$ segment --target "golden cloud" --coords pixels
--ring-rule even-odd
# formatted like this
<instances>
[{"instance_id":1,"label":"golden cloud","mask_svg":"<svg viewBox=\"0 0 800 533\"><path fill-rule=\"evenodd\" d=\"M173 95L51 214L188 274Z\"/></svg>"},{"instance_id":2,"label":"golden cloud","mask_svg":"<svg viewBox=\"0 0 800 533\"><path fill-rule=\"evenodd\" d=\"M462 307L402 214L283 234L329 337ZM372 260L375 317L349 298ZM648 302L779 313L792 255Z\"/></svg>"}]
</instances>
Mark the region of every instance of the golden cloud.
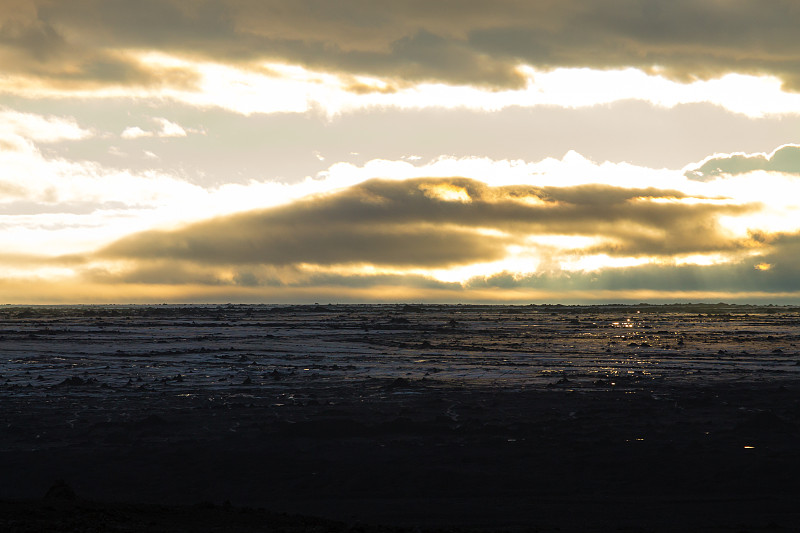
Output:
<instances>
[{"instance_id":1,"label":"golden cloud","mask_svg":"<svg viewBox=\"0 0 800 533\"><path fill-rule=\"evenodd\" d=\"M716 221L721 215L734 216L758 209L757 205L733 205L687 197L676 190L630 189L600 185L565 187L540 187L525 185L491 187L479 181L465 178L419 178L397 181L374 179L337 192L308 197L287 205L212 219L169 231L152 230L124 237L98 251L94 258L103 261L123 261L135 265L133 279L152 279L171 262L194 274L186 279L201 279L235 280L237 269L258 267L295 268L301 265L363 265L404 272L504 261L513 250L530 250L533 236L587 237L588 248L581 250L571 246L568 254L598 254L669 257L682 254L742 251L758 244L729 236ZM679 201L657 202L665 198Z\"/></svg>"}]
</instances>

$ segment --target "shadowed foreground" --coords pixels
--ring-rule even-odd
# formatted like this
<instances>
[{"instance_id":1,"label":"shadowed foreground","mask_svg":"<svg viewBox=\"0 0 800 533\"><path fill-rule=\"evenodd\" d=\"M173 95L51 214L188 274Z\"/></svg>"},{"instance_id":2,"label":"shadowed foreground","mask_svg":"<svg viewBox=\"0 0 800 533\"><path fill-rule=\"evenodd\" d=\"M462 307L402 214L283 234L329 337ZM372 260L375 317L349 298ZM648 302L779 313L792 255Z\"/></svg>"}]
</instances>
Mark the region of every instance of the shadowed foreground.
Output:
<instances>
[{"instance_id":1,"label":"shadowed foreground","mask_svg":"<svg viewBox=\"0 0 800 533\"><path fill-rule=\"evenodd\" d=\"M753 531L794 527L800 523L800 455L796 450L800 410L799 315L795 308L671 307L308 306L304 307L228 306L220 307L5 308L2 329L0 472L0 531L380 531L400 529L575 531Z\"/></svg>"}]
</instances>

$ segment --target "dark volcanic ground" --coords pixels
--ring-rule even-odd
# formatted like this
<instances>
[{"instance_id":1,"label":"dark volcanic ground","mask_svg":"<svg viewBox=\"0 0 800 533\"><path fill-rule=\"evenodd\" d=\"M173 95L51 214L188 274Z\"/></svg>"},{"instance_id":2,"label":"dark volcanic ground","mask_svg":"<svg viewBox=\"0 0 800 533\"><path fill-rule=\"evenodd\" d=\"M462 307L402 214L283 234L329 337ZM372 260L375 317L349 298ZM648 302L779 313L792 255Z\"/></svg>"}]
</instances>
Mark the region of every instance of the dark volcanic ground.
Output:
<instances>
[{"instance_id":1,"label":"dark volcanic ground","mask_svg":"<svg viewBox=\"0 0 800 533\"><path fill-rule=\"evenodd\" d=\"M718 305L668 306L217 306L1 307L0 318L0 531L383 531L391 526L428 529L567 531L750 531L800 528L800 347L800 309ZM66 482L42 499L57 479Z\"/></svg>"}]
</instances>

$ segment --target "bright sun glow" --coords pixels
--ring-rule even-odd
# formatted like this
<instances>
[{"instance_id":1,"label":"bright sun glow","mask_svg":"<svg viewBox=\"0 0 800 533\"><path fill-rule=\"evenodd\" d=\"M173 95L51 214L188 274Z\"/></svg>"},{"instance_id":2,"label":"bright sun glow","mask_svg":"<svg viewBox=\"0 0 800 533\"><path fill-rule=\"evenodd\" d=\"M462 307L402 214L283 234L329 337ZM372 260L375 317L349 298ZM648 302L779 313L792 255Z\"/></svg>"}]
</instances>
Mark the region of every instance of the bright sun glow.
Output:
<instances>
[{"instance_id":1,"label":"bright sun glow","mask_svg":"<svg viewBox=\"0 0 800 533\"><path fill-rule=\"evenodd\" d=\"M465 188L449 184L437 185L425 185L420 187L428 197L444 201L453 202L470 203L472 200Z\"/></svg>"}]
</instances>

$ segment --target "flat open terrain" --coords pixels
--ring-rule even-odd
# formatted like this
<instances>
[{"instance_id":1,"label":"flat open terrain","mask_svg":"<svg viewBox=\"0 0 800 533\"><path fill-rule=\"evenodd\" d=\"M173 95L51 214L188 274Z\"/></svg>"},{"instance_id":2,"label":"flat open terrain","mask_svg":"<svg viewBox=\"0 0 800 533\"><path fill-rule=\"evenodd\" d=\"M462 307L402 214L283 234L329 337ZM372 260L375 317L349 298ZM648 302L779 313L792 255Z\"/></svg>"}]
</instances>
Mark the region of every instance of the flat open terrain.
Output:
<instances>
[{"instance_id":1,"label":"flat open terrain","mask_svg":"<svg viewBox=\"0 0 800 533\"><path fill-rule=\"evenodd\" d=\"M372 523L405 528L558 531L759 531L800 525L800 346L800 308L699 305L671 306L460 306L411 305L0 307L0 531L326 531L383 530ZM66 482L42 498L58 479Z\"/></svg>"}]
</instances>

